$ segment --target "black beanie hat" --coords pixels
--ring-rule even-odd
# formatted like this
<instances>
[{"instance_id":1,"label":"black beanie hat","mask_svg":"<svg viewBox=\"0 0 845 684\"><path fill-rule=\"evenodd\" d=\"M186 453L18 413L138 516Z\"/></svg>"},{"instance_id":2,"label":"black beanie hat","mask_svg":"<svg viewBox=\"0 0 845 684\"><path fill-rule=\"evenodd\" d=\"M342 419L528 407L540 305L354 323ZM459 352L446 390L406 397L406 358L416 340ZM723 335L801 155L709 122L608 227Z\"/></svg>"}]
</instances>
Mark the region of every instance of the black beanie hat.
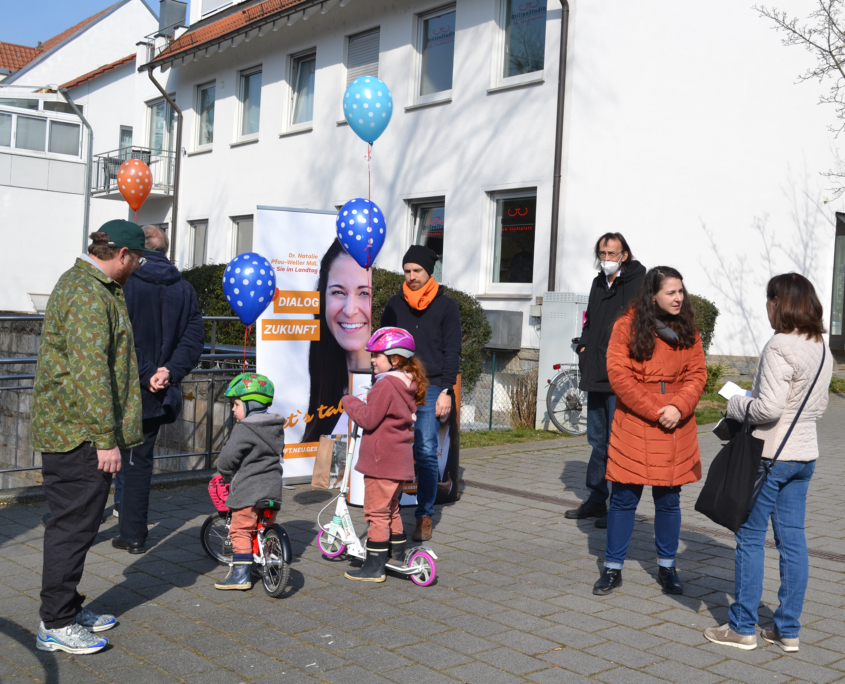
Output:
<instances>
[{"instance_id":1,"label":"black beanie hat","mask_svg":"<svg viewBox=\"0 0 845 684\"><path fill-rule=\"evenodd\" d=\"M404 255L402 263L403 266L408 263L416 264L422 267L430 276L433 272L435 264L438 259L438 255L430 248L422 245L412 245Z\"/></svg>"}]
</instances>

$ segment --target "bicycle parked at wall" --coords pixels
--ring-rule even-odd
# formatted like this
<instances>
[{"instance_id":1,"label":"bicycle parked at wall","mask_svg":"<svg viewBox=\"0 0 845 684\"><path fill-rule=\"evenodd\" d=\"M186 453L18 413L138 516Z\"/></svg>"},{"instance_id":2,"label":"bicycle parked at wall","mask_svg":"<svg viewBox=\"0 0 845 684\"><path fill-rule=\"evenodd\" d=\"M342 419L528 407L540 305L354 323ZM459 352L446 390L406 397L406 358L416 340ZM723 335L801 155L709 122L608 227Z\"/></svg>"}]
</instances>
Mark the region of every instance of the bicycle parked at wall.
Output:
<instances>
[{"instance_id":1,"label":"bicycle parked at wall","mask_svg":"<svg viewBox=\"0 0 845 684\"><path fill-rule=\"evenodd\" d=\"M551 366L557 373L553 378L547 379L548 387L546 399L546 405L549 418L558 429L573 435L582 435L586 433L587 425L587 392L580 390L580 371L577 363L561 364ZM573 338L572 343L577 347L581 338Z\"/></svg>"}]
</instances>

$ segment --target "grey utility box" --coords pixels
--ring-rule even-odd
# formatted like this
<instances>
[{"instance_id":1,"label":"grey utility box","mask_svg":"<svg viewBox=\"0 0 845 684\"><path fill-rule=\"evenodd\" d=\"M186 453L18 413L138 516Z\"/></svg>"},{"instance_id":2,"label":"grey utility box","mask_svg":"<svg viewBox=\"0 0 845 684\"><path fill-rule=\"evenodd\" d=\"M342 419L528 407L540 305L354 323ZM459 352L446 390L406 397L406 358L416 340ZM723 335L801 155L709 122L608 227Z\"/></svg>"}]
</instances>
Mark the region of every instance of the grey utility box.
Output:
<instances>
[{"instance_id":1,"label":"grey utility box","mask_svg":"<svg viewBox=\"0 0 845 684\"><path fill-rule=\"evenodd\" d=\"M523 320L523 313L519 312L500 310L484 310L492 330L492 336L486 347L491 350L502 351L519 351L521 348Z\"/></svg>"},{"instance_id":2,"label":"grey utility box","mask_svg":"<svg viewBox=\"0 0 845 684\"><path fill-rule=\"evenodd\" d=\"M540 343L536 423L537 429L555 429L548 417L546 406L546 398L548 391L548 382L558 371L552 367L556 364L569 365L578 363L578 359L572 339L580 336L589 299L588 295L568 292L546 292L543 296Z\"/></svg>"}]
</instances>

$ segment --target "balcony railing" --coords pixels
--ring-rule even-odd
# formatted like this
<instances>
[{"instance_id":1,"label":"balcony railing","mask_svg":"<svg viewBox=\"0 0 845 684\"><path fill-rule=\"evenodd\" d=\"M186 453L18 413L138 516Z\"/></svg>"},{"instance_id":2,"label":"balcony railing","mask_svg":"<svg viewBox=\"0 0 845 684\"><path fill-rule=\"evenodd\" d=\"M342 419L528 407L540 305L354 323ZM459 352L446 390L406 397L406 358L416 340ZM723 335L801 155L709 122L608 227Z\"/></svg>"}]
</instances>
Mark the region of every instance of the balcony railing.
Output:
<instances>
[{"instance_id":1,"label":"balcony railing","mask_svg":"<svg viewBox=\"0 0 845 684\"><path fill-rule=\"evenodd\" d=\"M152 195L172 195L173 190L175 159L175 152L166 150L157 150L144 147L132 146L93 155L92 184L91 190L94 195L120 197L117 181L118 170L125 161L133 159L141 160L149 166L153 177Z\"/></svg>"}]
</instances>

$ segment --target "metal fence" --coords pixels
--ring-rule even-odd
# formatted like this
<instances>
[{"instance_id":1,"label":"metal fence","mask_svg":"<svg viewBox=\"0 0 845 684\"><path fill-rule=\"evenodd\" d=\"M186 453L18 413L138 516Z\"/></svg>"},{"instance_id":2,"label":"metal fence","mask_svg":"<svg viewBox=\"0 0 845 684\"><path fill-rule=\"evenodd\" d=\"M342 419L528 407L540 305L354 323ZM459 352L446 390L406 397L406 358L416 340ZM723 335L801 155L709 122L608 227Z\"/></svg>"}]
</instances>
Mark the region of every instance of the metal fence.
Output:
<instances>
[{"instance_id":1,"label":"metal fence","mask_svg":"<svg viewBox=\"0 0 845 684\"><path fill-rule=\"evenodd\" d=\"M204 317L205 321L212 321L212 342L200 359L199 366L183 379L181 386L183 397L183 410L177 422L162 427L155 447L156 471L165 472L210 468L231 430L232 424L228 401L222 396L231 379L243 370L244 351L220 350L215 343L217 321L238 320L234 317ZM0 358L0 487L19 486L40 483L41 454L29 447L29 423L36 356ZM0 316L0 321L42 320L43 316ZM248 370L254 369L255 351L247 352Z\"/></svg>"},{"instance_id":2,"label":"metal fence","mask_svg":"<svg viewBox=\"0 0 845 684\"><path fill-rule=\"evenodd\" d=\"M500 430L518 428L533 428L536 411L537 381L536 371L504 372L497 372L496 357L493 353L491 360L491 372L483 374L470 391L461 392L460 423L461 431Z\"/></svg>"}]
</instances>

